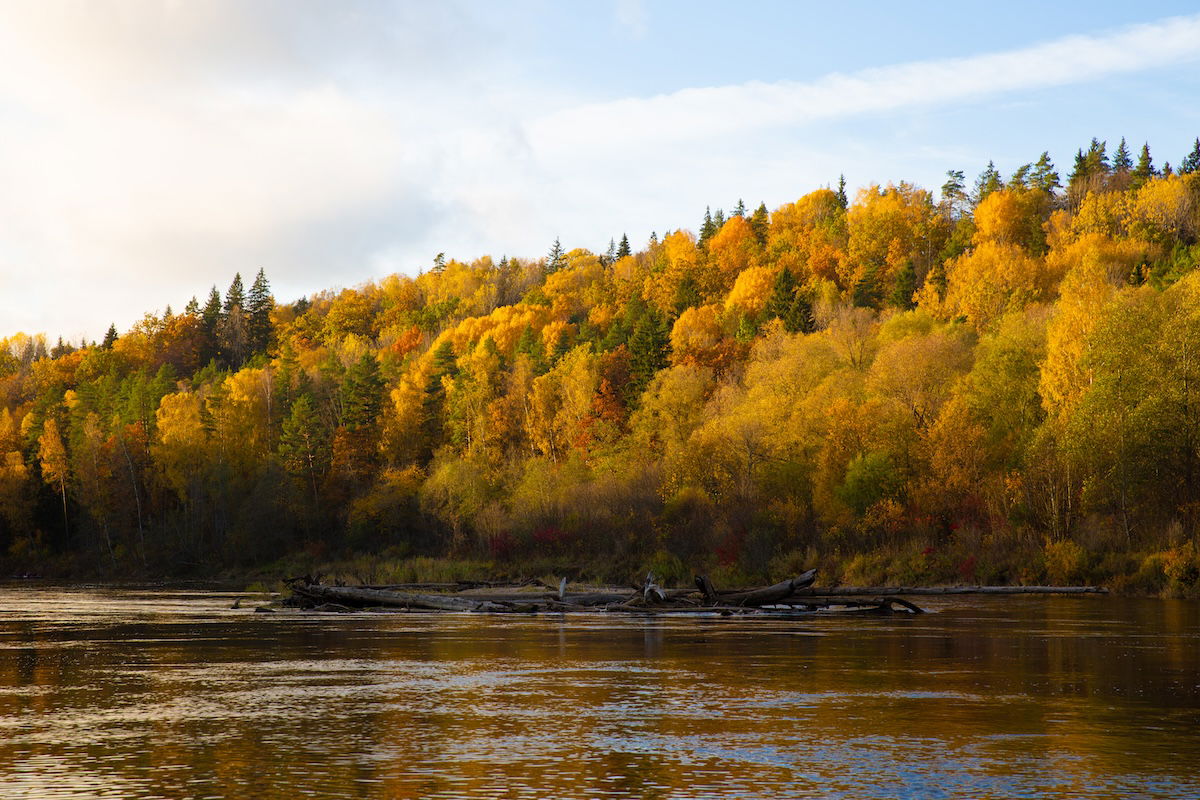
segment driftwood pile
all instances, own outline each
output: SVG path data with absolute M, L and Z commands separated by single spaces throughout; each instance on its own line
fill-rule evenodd
M 886 614 L 897 613 L 924 613 L 919 607 L 902 598 L 886 594 L 870 599 L 854 599 L 816 594 L 812 588 L 817 570 L 810 570 L 798 576 L 766 587 L 718 590 L 706 576 L 696 576 L 694 588 L 666 589 L 655 583 L 653 574 L 631 590 L 594 590 L 569 592 L 565 577 L 555 589 L 539 581 L 527 581 L 520 584 L 485 583 L 473 584 L 405 584 L 385 586 L 357 586 L 325 585 L 308 576 L 287 580 L 293 594 L 287 605 L 321 611 L 346 611 L 368 609 L 506 613 L 569 612 L 598 612 L 644 614 L 685 613 L 715 613 L 720 615 L 809 612 L 830 609 Z M 551 591 L 528 591 L 533 586 Z

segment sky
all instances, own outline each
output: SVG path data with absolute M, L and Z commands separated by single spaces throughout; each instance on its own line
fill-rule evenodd
M 264 269 L 278 302 L 430 267 L 437 253 L 468 261 L 483 255 L 544 256 L 554 241 L 599 252 L 624 233 L 637 248 L 654 232 L 698 227 L 706 207 L 780 206 L 845 175 L 849 188 L 906 180 L 936 191 L 952 168 L 975 177 L 991 159 L 1005 175 L 1047 150 L 1065 178 L 1076 151 L 1097 136 L 1113 149 L 1123 135 L 1134 151 L 1148 141 L 1157 163 L 1178 163 L 1200 133 L 1200 12 L 1187 2 L 983 3 L 757 2 L 753 4 L 663 0 L 385 2 L 368 0 L 0 0 L 0 337 L 21 331 L 74 341 L 100 339 L 112 322 L 123 332 L 149 312 L 160 312 Z

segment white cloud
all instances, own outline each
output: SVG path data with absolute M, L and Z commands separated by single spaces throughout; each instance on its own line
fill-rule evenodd
M 1179 17 L 1096 36 L 1072 36 L 1021 49 L 962 58 L 916 62 L 846 74 L 833 73 L 813 82 L 754 82 L 733 86 L 694 88 L 648 98 L 630 98 L 567 109 L 546 116 L 531 125 L 531 137 L 538 150 L 618 149 L 638 144 L 721 137 L 766 127 L 803 124 L 820 120 L 920 106 L 975 100 L 1002 93 L 1082 83 L 1111 75 L 1200 60 L 1200 16 Z
M 427 264 L 439 250 L 463 259 L 488 253 L 540 256 L 557 235 L 566 245 L 602 247 L 625 229 L 633 239 L 678 226 L 713 198 L 781 199 L 837 176 L 837 166 L 855 159 L 867 169 L 862 142 L 803 134 L 842 117 L 959 102 L 1191 61 L 1200 56 L 1200 17 L 1188 17 L 971 58 L 920 62 L 827 77 L 811 82 L 750 83 L 590 104 L 568 92 L 553 95 L 535 74 L 547 65 L 511 47 L 502 30 L 488 30 L 456 4 L 243 0 L 44 0 L 36 3 L 0 2 L 0 336 L 21 329 L 100 337 L 111 320 L 124 329 L 145 311 L 226 285 L 236 269 L 245 275 L 265 267 L 280 299 Z M 614 18 L 632 37 L 648 33 L 644 4 L 618 0 Z

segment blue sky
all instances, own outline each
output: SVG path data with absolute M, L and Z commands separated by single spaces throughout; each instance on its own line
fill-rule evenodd
M 266 270 L 279 300 L 428 266 L 437 252 L 466 260 L 485 254 L 542 256 L 557 235 L 565 246 L 601 249 L 625 231 L 638 244 L 652 231 L 696 227 L 706 205 L 729 208 L 740 198 L 774 208 L 845 174 L 850 187 L 906 180 L 937 190 L 949 168 L 976 175 L 991 158 L 1005 174 L 1048 149 L 1065 177 L 1074 151 L 1092 138 L 1150 143 L 1157 162 L 1178 162 L 1200 131 L 1200 10 L 1185 3 L 780 3 L 730 4 L 647 0 L 405 3 L 302 0 L 140 0 L 0 1 L 0 337 L 19 330 L 98 339 L 111 320 L 123 331 L 143 314 L 228 285 L 233 273 Z

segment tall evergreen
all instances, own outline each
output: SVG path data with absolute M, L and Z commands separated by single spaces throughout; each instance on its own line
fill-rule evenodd
M 1200 172 L 1200 137 L 1196 137 L 1192 150 L 1184 157 L 1180 164 L 1179 170 L 1179 174 L 1182 175 Z
M 769 215 L 764 201 L 754 212 L 749 221 L 749 225 L 755 237 L 760 244 L 766 244 L 769 225 Z
M 716 232 L 716 226 L 710 211 L 710 207 L 706 206 L 704 218 L 700 228 L 699 245 L 704 246 L 707 242 Z
M 344 412 L 343 419 L 346 428 L 353 431 L 366 429 L 376 425 L 382 406 L 385 383 L 380 373 L 378 362 L 372 353 L 366 353 L 346 371 L 342 386 L 343 404 Z
M 965 190 L 965 179 L 963 170 L 947 170 L 947 179 L 941 188 L 941 200 L 947 217 L 954 219 L 959 217 L 969 201 L 969 198 Z
M 844 175 L 843 173 L 839 177 L 838 187 L 836 193 L 838 203 L 842 209 L 848 208 L 848 198 L 846 190 L 846 183 Z
M 903 310 L 908 310 L 915 307 L 914 296 L 917 289 L 917 278 L 912 260 L 907 260 L 897 273 L 892 291 L 888 299 L 888 304 Z
M 118 333 L 115 324 L 111 324 L 106 334 L 100 347 L 105 350 L 111 350 L 118 337 Z
M 1140 152 L 1137 163 L 1132 172 L 1133 180 L 1133 188 L 1138 188 L 1156 175 L 1156 171 L 1154 167 L 1150 149 L 1148 143 L 1144 143 L 1143 147 Z
M 545 272 L 548 274 L 555 272 L 562 268 L 565 264 L 564 252 L 560 243 L 560 239 L 556 237 L 552 247 L 548 254 L 546 261 Z
M 739 198 L 735 207 L 732 212 L 732 216 L 741 217 L 745 218 L 746 212 L 746 208 L 743 199 Z
M 1122 137 L 1112 159 L 1112 171 L 1119 173 L 1124 173 L 1131 170 L 1133 163 L 1124 137 Z
M 268 347 L 271 339 L 272 327 L 270 316 L 274 303 L 264 271 L 260 268 L 247 296 L 247 316 L 249 347 L 252 352 L 264 352 Z
M 976 206 L 980 203 L 990 194 L 1004 188 L 1004 183 L 993 161 L 989 160 L 987 166 L 976 180 L 973 199 Z
M 617 259 L 632 255 L 627 235 L 623 233 L 620 243 L 617 250 Z
M 1043 152 L 1034 164 L 1030 179 L 1030 187 L 1040 189 L 1053 197 L 1057 189 L 1061 188 L 1060 178 L 1047 150 Z
M 242 279 L 239 271 L 235 276 L 226 294 L 223 307 L 223 314 L 228 315 L 234 307 L 241 308 L 244 312 L 246 308 L 245 294 Z

